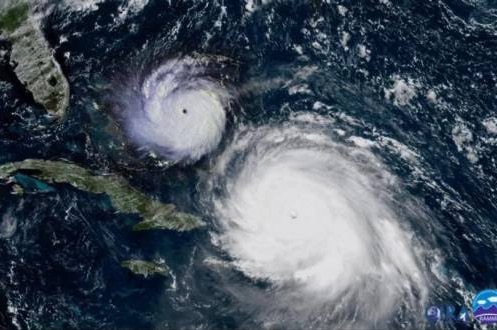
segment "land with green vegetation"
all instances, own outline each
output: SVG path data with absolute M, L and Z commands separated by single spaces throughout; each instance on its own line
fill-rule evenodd
M 127 260 L 120 263 L 123 268 L 126 268 L 136 275 L 141 275 L 145 277 L 145 278 L 151 276 L 156 275 L 167 276 L 169 273 L 169 269 L 166 265 L 148 261 L 140 260 Z
M 21 193 L 22 182 L 16 182 L 16 173 L 25 173 L 29 176 L 49 184 L 66 183 L 78 189 L 93 193 L 100 193 L 108 195 L 114 208 L 119 212 L 126 213 L 140 214 L 143 220 L 132 228 L 137 231 L 157 229 L 163 229 L 181 231 L 188 231 L 203 226 L 203 222 L 197 217 L 193 215 L 177 211 L 174 205 L 163 203 L 146 195 L 129 184 L 123 177 L 113 174 L 96 174 L 84 168 L 72 163 L 64 161 L 52 161 L 32 159 L 0 165 L 0 180 L 10 180 L 16 183 L 14 190 L 17 194 Z
M 5 9 L 1 10 L 4 12 L 0 12 L 0 29 L 8 32 L 12 32 L 14 31 L 27 21 L 29 13 L 29 6 L 27 2 L 20 1 L 17 3 L 15 3 Z
M 63 118 L 69 103 L 69 85 L 58 63 L 52 55 L 52 50 L 39 27 L 39 23 L 30 17 L 30 6 L 28 1 L 24 0 L 18 0 L 14 1 L 8 1 L 0 5 L 0 33 L 7 38 L 12 45 L 12 50 L 10 55 L 10 59 L 14 72 L 19 80 L 33 96 L 34 100 L 45 108 L 48 113 L 59 119 Z

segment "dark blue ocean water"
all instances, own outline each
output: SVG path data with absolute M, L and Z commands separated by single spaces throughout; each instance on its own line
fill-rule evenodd
M 284 120 L 290 114 L 309 111 L 336 118 L 336 126 L 351 135 L 378 142 L 374 152 L 404 184 L 404 193 L 417 199 L 430 216 L 412 225 L 414 234 L 445 258 L 440 264 L 431 259 L 426 263 L 439 266 L 430 289 L 429 302 L 468 305 L 472 295 L 482 288 L 496 288 L 497 232 L 496 184 L 497 180 L 497 125 L 497 78 L 497 2 L 489 0 L 397 1 L 254 1 L 255 9 L 248 11 L 246 1 L 150 1 L 141 9 L 118 16 L 122 2 L 109 0 L 96 3 L 94 10 L 77 10 L 67 2 L 39 9 L 45 14 L 42 28 L 72 88 L 67 120 L 59 124 L 52 123 L 15 78 L 5 58 L 0 69 L 0 163 L 33 158 L 66 159 L 95 170 L 107 170 L 121 174 L 141 190 L 164 201 L 176 203 L 180 209 L 200 215 L 199 186 L 212 158 L 208 157 L 191 166 L 164 168 L 159 161 L 125 146 L 105 112 L 121 79 L 140 74 L 168 59 L 195 52 L 226 56 L 237 62 L 232 84 L 242 92 L 232 105 L 237 119 L 232 118 L 220 149 L 229 143 L 234 123 L 262 124 Z M 201 261 L 218 251 L 209 244 L 208 228 L 185 234 L 165 231 L 134 233 L 129 229 L 140 217 L 114 213 L 107 197 L 79 191 L 68 185 L 55 185 L 51 191 L 15 196 L 7 183 L 0 183 L 0 277 L 1 303 L 0 324 L 6 328 L 59 329 L 175 329 L 182 328 L 223 329 L 259 327 L 255 309 L 243 309 L 243 302 L 225 282 L 265 287 L 233 271 L 215 272 Z M 126 259 L 152 259 L 165 258 L 175 277 L 142 279 L 121 268 L 119 262 Z M 386 141 L 396 141 L 418 155 L 416 164 L 405 159 L 399 146 Z M 402 317 L 392 322 L 392 329 L 402 324 Z M 7 41 L 0 46 L 8 50 Z M 407 311 L 416 315 L 424 311 Z

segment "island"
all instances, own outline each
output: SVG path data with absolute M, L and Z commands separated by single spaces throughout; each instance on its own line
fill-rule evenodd
M 13 183 L 14 193 L 18 194 L 23 193 L 22 182 L 16 182 L 16 174 L 20 172 L 49 184 L 66 183 L 80 190 L 109 196 L 113 207 L 120 213 L 140 214 L 143 220 L 132 228 L 137 231 L 161 229 L 180 231 L 189 231 L 205 225 L 199 217 L 186 213 L 177 211 L 175 205 L 164 203 L 148 196 L 132 186 L 121 176 L 109 173 L 96 174 L 80 166 L 67 161 L 54 161 L 35 159 L 27 159 L 23 161 L 8 163 L 0 166 L 0 180 L 8 180 Z
M 167 276 L 169 273 L 169 268 L 164 264 L 159 264 L 154 262 L 141 260 L 126 260 L 121 262 L 121 267 L 125 268 L 132 272 L 133 274 L 140 275 L 144 276 L 146 278 L 150 276 L 157 275 Z

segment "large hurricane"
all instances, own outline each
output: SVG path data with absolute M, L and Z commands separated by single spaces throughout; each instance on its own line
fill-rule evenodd
M 257 128 L 245 127 L 236 134 L 233 144 L 221 155 L 210 183 L 212 189 L 207 197 L 212 203 L 218 224 L 212 241 L 230 254 L 236 268 L 252 279 L 268 281 L 272 287 L 267 310 L 269 314 L 286 314 L 278 322 L 291 320 L 287 313 L 306 313 L 311 319 L 302 322 L 321 322 L 344 326 L 366 326 L 377 325 L 401 312 L 402 308 L 417 310 L 422 306 L 426 292 L 425 273 L 419 261 L 420 247 L 408 233 L 408 227 L 400 215 L 402 206 L 394 205 L 397 180 L 369 150 L 337 143 L 332 139 L 330 122 L 321 117 L 301 116 L 286 124 L 270 125 Z M 217 197 L 211 197 L 211 192 L 218 190 Z

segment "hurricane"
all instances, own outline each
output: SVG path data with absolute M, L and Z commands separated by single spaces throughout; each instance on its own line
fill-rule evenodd
M 394 1 L 293 0 L 0 0 L 0 259 L 0 329 L 344 329 L 480 329 L 493 319 L 497 264 L 497 0 Z
M 427 287 L 424 269 L 419 260 L 422 250 L 409 233 L 403 217 L 414 217 L 413 211 L 403 210 L 395 196 L 398 181 L 370 151 L 334 142 L 328 119 L 315 115 L 301 115 L 286 123 L 259 127 L 244 127 L 236 133 L 232 144 L 218 159 L 210 181 L 211 189 L 208 198 L 213 207 L 217 230 L 212 234 L 213 242 L 228 253 L 232 259 L 232 265 L 251 279 L 269 282 L 272 287 L 268 303 L 271 317 L 286 315 L 277 321 L 293 319 L 286 314 L 295 314 L 296 319 L 345 327 L 378 326 L 404 308 L 413 309 L 423 304 Z
M 117 106 L 114 111 L 126 136 L 137 148 L 174 162 L 183 163 L 193 163 L 214 150 L 221 140 L 226 125 L 227 113 L 232 96 L 228 87 L 220 78 L 210 75 L 213 65 L 221 65 L 218 58 L 203 56 L 186 56 L 167 60 L 148 72 L 142 73 L 144 77 L 137 78 L 120 90 L 115 97 Z

